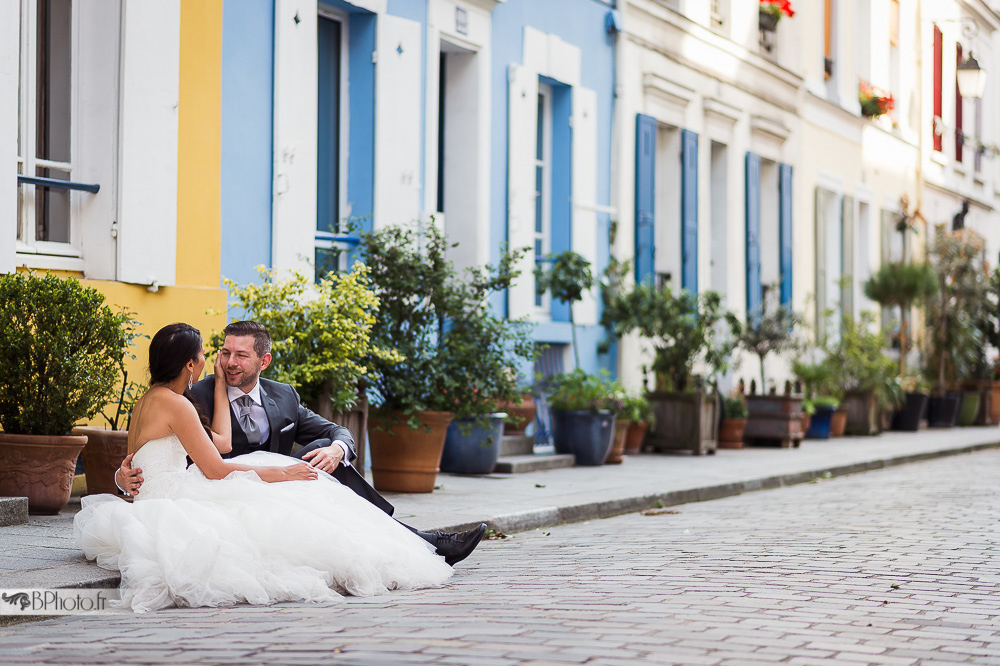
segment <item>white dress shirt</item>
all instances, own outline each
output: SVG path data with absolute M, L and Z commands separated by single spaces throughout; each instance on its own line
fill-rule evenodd
M 234 405 L 233 402 L 244 395 L 249 395 L 253 402 L 250 408 L 250 417 L 257 426 L 262 446 L 267 442 L 270 429 L 266 413 L 262 405 L 259 380 L 249 392 L 244 393 L 239 387 L 227 386 L 227 392 L 231 407 L 238 420 L 241 409 L 239 405 Z M 340 464 L 349 465 L 350 449 L 346 443 L 338 439 L 332 442 L 341 448 L 344 454 Z

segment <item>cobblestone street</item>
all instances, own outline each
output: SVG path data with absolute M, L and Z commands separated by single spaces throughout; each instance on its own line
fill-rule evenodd
M 518 534 L 507 539 L 485 542 L 445 588 L 356 600 L 328 607 L 289 605 L 268 608 L 178 609 L 142 616 L 120 613 L 72 617 L 0 628 L 0 661 L 7 663 L 235 663 L 302 664 L 336 659 L 340 663 L 439 663 L 458 664 L 577 663 L 804 664 L 834 661 L 881 664 L 1000 663 L 1000 455 L 994 450 L 669 509 Z

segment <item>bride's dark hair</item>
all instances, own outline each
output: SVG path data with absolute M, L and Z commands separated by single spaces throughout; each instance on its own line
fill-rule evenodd
M 202 338 L 199 330 L 186 323 L 174 323 L 161 328 L 152 338 L 149 348 L 150 385 L 169 383 L 181 375 L 189 361 L 197 360 L 202 348 Z M 194 406 L 210 440 L 212 434 L 207 420 L 190 390 L 186 389 L 183 394 Z

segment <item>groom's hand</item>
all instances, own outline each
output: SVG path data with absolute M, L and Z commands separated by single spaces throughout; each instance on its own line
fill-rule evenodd
M 120 468 L 116 471 L 115 480 L 120 489 L 129 495 L 133 495 L 137 494 L 143 481 L 141 468 L 135 467 L 134 469 L 131 464 L 134 454 L 128 454 L 121 464 Z
M 302 458 L 306 460 L 314 467 L 331 474 L 344 457 L 343 449 L 336 445 L 332 445 L 315 449 L 304 454 Z

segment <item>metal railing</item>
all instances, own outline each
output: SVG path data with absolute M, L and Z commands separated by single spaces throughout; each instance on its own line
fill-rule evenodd
M 57 189 L 63 189 L 83 191 L 97 194 L 100 189 L 100 184 L 89 184 L 42 177 L 34 177 L 22 175 L 18 175 L 17 178 L 18 185 L 27 184 L 42 187 L 47 187 Z

